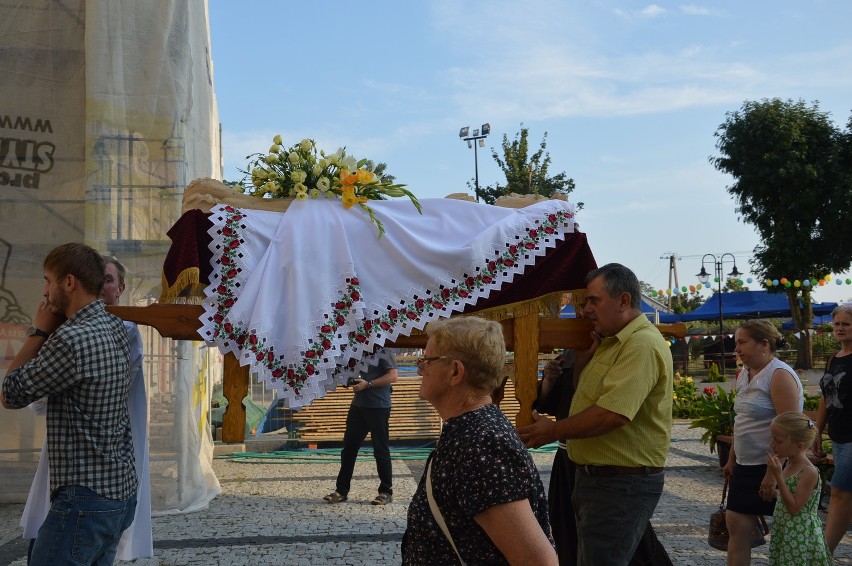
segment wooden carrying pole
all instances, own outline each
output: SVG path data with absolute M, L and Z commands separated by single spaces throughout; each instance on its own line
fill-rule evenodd
M 536 396 L 538 365 L 538 354 L 551 352 L 555 349 L 586 349 L 590 346 L 592 326 L 590 320 L 574 319 L 541 318 L 534 312 L 517 318 L 501 320 L 507 350 L 515 353 L 515 381 L 516 397 L 520 404 L 520 410 L 516 418 L 516 426 L 523 426 L 532 422 L 531 412 Z M 164 337 L 180 340 L 201 340 L 198 330 L 201 326 L 199 319 L 203 314 L 203 307 L 196 305 L 166 304 L 155 304 L 143 307 L 108 306 L 107 310 L 123 319 L 153 327 Z M 224 356 L 223 394 L 229 402 L 223 417 L 222 440 L 227 443 L 240 443 L 244 441 L 246 412 L 241 400 L 248 394 L 249 380 L 249 366 L 240 366 L 236 358 L 231 352 Z M 426 333 L 418 332 L 408 336 L 399 336 L 397 340 L 384 345 L 389 348 L 424 348 L 427 341 Z M 686 335 L 686 326 L 682 323 L 656 325 L 661 333 L 681 338 Z

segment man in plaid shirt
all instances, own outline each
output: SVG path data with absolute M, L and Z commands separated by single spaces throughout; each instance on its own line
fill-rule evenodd
M 38 307 L 26 341 L 13 361 L 3 382 L 0 400 L 5 408 L 18 409 L 44 397 L 48 398 L 47 421 L 48 456 L 50 464 L 51 509 L 32 548 L 30 564 L 112 564 L 121 534 L 132 522 L 136 505 L 137 480 L 128 411 L 129 363 L 129 345 L 122 321 L 105 311 L 103 302 L 99 298 L 104 279 L 104 263 L 100 254 L 87 245 L 72 243 L 54 248 L 44 261 L 44 301 Z

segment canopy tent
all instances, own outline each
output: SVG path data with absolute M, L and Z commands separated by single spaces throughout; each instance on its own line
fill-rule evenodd
M 771 293 L 762 290 L 725 293 L 722 302 L 722 316 L 727 319 L 777 318 L 790 317 L 791 312 L 786 293 Z M 719 293 L 714 293 L 703 305 L 691 312 L 680 315 L 678 320 L 685 322 L 703 320 L 719 320 Z M 830 313 L 838 305 L 834 303 L 813 303 L 812 308 L 815 315 Z
M 675 323 L 680 321 L 679 315 L 672 313 L 666 312 L 666 307 L 660 303 L 648 297 L 642 296 L 641 309 L 642 313 L 646 315 L 650 321 L 655 323 L 659 322 L 664 324 Z M 560 312 L 560 318 L 576 318 L 576 313 L 571 303 L 563 306 Z
M 815 315 L 811 327 L 814 328 L 827 324 L 831 324 L 833 320 L 830 311 L 829 313 L 820 315 Z M 788 320 L 783 322 L 781 326 L 782 330 L 794 330 L 793 320 Z

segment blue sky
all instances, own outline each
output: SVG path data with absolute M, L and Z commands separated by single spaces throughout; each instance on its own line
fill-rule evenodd
M 676 252 L 680 286 L 694 284 L 704 253 L 734 253 L 738 269 L 750 277 L 749 258 L 759 239 L 751 226 L 738 221 L 735 204 L 725 189 L 732 179 L 716 171 L 707 159 L 716 154 L 714 133 L 729 111 L 738 110 L 744 101 L 770 98 L 816 100 L 841 128 L 852 112 L 852 40 L 848 33 L 852 1 L 718 1 L 702 3 L 542 0 L 469 0 L 326 2 L 208 0 L 215 85 L 221 123 L 226 180 L 238 180 L 248 154 L 267 151 L 274 134 L 282 134 L 286 146 L 308 136 L 329 152 L 346 145 L 348 153 L 387 163 L 392 174 L 422 199 L 466 190 L 474 175 L 474 151 L 458 138 L 459 128 L 490 123 L 492 132 L 478 152 L 480 186 L 504 180 L 490 150 L 500 150 L 504 133 L 512 140 L 524 124 L 535 149 L 546 131 L 552 173 L 564 171 L 577 182 L 571 200 L 586 203 L 577 218 L 599 263 L 622 262 L 657 289 L 668 288 L 668 252 Z M 852 286 L 830 284 L 814 293 L 817 301 L 851 300 Z

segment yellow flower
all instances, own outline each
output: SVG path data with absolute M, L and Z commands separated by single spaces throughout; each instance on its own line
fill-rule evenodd
M 358 169 L 356 173 L 357 175 L 357 183 L 362 184 L 366 184 L 371 183 L 375 179 L 375 175 L 371 172 L 365 169 Z
M 270 147 L 269 152 L 270 153 L 278 153 L 280 149 L 280 146 L 276 144 L 274 144 Z
M 273 141 L 276 145 L 280 145 L 283 143 L 281 135 L 280 134 L 274 136 Z
M 303 139 L 300 143 L 300 147 L 302 151 L 306 152 L 310 150 L 311 148 L 311 144 L 310 140 L 306 139 Z
M 350 209 L 357 201 L 354 192 L 354 188 L 350 185 L 345 185 L 342 189 L 342 193 L 341 197 L 342 203 L 345 209 Z
M 279 158 L 277 154 L 269 154 L 265 159 L 266 162 L 270 164 L 277 162 Z
M 316 188 L 312 188 L 309 193 L 311 198 L 318 198 L 320 195 L 320 190 Z
M 349 173 L 347 169 L 341 169 L 339 175 L 340 183 L 344 188 L 349 187 L 351 188 L 357 181 L 357 173 Z M 354 187 L 353 189 L 354 193 Z

